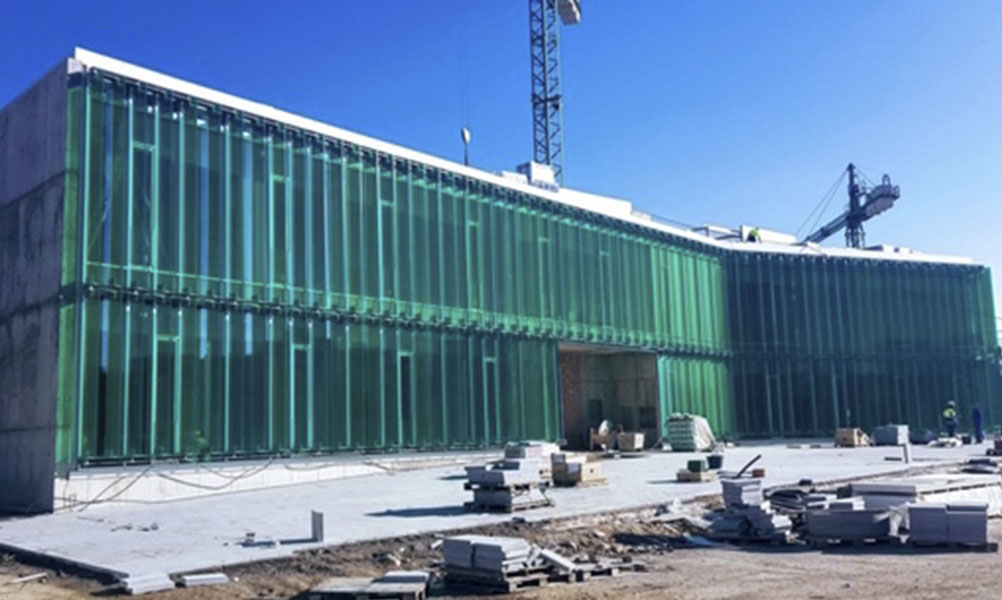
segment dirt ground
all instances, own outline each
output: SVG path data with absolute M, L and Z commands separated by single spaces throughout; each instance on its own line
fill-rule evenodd
M 465 532 L 520 536 L 574 558 L 627 558 L 646 564 L 646 572 L 625 573 L 615 578 L 597 577 L 584 584 L 555 584 L 518 593 L 521 598 L 558 599 L 642 598 L 711 600 L 724 599 L 820 599 L 1000 597 L 998 572 L 1002 565 L 999 553 L 918 550 L 885 546 L 848 547 L 818 550 L 803 546 L 733 546 L 699 547 L 685 541 L 685 533 L 698 533 L 688 521 L 667 521 L 647 511 L 541 524 L 507 523 Z M 303 553 L 290 558 L 227 569 L 232 581 L 227 586 L 178 590 L 145 596 L 152 600 L 267 599 L 305 598 L 305 590 L 331 576 L 377 575 L 391 569 L 432 569 L 441 558 L 438 542 L 448 533 L 362 543 Z M 0 557 L 0 598 L 5 600 L 80 599 L 111 594 L 100 582 L 19 562 L 9 555 Z M 5 585 L 14 578 L 46 571 L 45 581 Z M 1002 519 L 990 521 L 991 539 L 1002 539 Z M 694 506 L 695 512 L 717 508 L 720 499 L 711 499 Z

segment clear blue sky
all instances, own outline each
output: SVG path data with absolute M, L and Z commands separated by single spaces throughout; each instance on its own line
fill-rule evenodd
M 584 0 L 584 24 L 563 30 L 567 186 L 628 198 L 640 207 L 686 223 L 753 224 L 795 232 L 850 160 L 868 168 L 871 179 L 887 171 L 903 190 L 898 207 L 867 224 L 867 242 L 906 245 L 933 252 L 968 255 L 993 267 L 997 282 L 1002 271 L 1002 0 L 774 0 L 766 1 Z M 18 2 L 6 7 L 0 30 L 0 105 L 6 103 L 77 45 L 413 148 L 461 161 L 458 127 L 467 120 L 473 129 L 473 164 L 489 170 L 510 168 L 528 158 L 531 150 L 527 1 L 470 1 L 209 2 Z M 835 216 L 846 200 L 841 190 L 824 218 Z

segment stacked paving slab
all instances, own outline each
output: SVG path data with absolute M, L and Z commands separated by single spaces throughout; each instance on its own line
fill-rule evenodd
M 527 572 L 545 565 L 545 561 L 540 558 L 538 548 L 521 538 L 517 538 L 471 535 L 463 535 L 447 538 L 443 543 L 443 553 L 447 575 L 478 576 L 497 579 L 505 577 L 509 574 Z
M 716 539 L 739 541 L 787 541 L 792 525 L 790 518 L 775 513 L 772 509 L 771 503 L 763 498 L 761 480 L 757 479 L 732 479 L 721 481 L 725 506 L 724 515 L 712 523 L 709 530 L 710 536 Z
M 947 504 L 928 504 L 920 503 L 908 505 L 909 525 L 909 540 L 916 544 L 935 544 L 984 545 L 988 543 L 987 522 L 987 503 L 959 502 Z
M 908 425 L 887 425 L 878 427 L 874 430 L 873 437 L 874 444 L 878 446 L 899 446 L 909 443 L 909 429 Z
M 549 482 L 543 479 L 542 468 L 543 461 L 536 459 L 506 459 L 490 466 L 476 466 L 466 467 L 467 479 L 466 488 L 473 491 L 473 501 L 467 504 L 467 508 L 496 511 L 511 511 L 549 505 L 549 501 L 542 490 Z
M 541 480 L 545 482 L 552 482 L 551 461 L 554 455 L 561 452 L 559 445 L 551 442 L 541 441 L 523 441 L 519 442 L 509 442 L 505 447 L 504 453 L 506 459 L 514 460 L 523 459 L 530 459 L 539 461 L 540 465 L 540 472 Z

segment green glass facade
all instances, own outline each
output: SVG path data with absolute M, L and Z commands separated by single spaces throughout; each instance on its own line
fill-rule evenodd
M 826 435 L 845 423 L 869 426 L 894 421 L 935 428 L 937 407 L 948 398 L 984 406 L 989 424 L 1002 420 L 998 349 L 989 270 L 980 266 L 912 262 L 734 250 L 632 224 L 476 179 L 94 71 L 71 80 L 68 92 L 67 173 L 60 328 L 58 463 L 66 466 L 133 459 L 485 446 L 526 438 L 561 438 L 560 342 L 617 346 L 657 354 L 661 414 L 679 410 L 705 414 L 717 430 L 731 436 Z

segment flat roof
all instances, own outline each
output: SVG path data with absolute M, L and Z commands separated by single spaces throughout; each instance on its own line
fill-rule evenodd
M 89 69 L 95 69 L 145 83 L 151 86 L 173 91 L 214 104 L 326 136 L 383 153 L 492 184 L 617 219 L 628 223 L 714 247 L 743 252 L 772 253 L 807 256 L 973 265 L 974 261 L 968 257 L 926 254 L 913 251 L 863 250 L 806 244 L 753 243 L 731 240 L 719 240 L 691 230 L 662 222 L 636 210 L 630 201 L 567 188 L 551 191 L 530 184 L 374 138 L 260 103 L 193 83 L 146 68 L 78 47 L 71 57 Z

